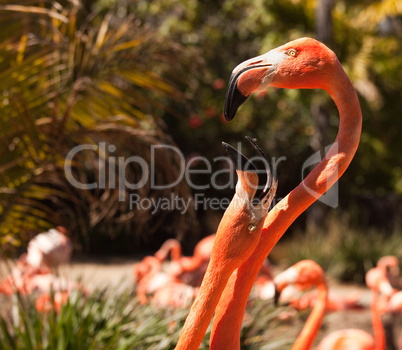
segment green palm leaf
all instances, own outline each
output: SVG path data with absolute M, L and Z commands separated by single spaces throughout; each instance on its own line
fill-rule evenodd
M 1 117 L 0 126 L 0 143 L 4 150 L 0 154 L 0 244 L 22 244 L 33 233 L 55 225 L 65 225 L 75 232 L 77 241 L 89 248 L 89 233 L 112 236 L 120 232 L 139 238 L 146 232 L 148 240 L 163 224 L 168 213 L 150 214 L 131 210 L 128 201 L 119 200 L 119 195 L 127 199 L 131 191 L 115 187 L 84 190 L 72 186 L 64 172 L 66 157 L 74 147 L 85 144 L 98 148 L 101 143 L 115 148 L 114 158 L 96 151 L 78 153 L 71 165 L 73 177 L 83 183 L 100 182 L 99 159 L 104 159 L 106 166 L 119 157 L 140 156 L 150 163 L 149 146 L 164 143 L 173 144 L 172 140 L 159 128 L 156 115 L 166 108 L 159 100 L 174 99 L 181 95 L 162 75 L 167 68 L 159 59 L 161 55 L 175 54 L 163 52 L 153 32 L 130 16 L 122 20 L 112 10 L 105 15 L 91 14 L 86 17 L 81 4 L 69 2 L 65 5 L 21 0 L 16 5 L 1 1 L 0 6 L 0 58 L 0 76 L 4 93 L 0 98 Z M 176 154 L 166 151 L 156 167 L 162 183 L 178 177 L 181 167 Z M 165 227 L 181 235 L 188 228 L 194 215 L 185 218 L 179 215 Z M 133 192 L 143 197 L 158 197 L 169 192 L 153 191 L 148 185 Z M 170 190 L 184 198 L 191 198 L 191 193 L 183 181 Z M 132 182 L 141 175 L 139 167 L 126 166 L 126 176 Z M 113 176 L 117 179 L 119 168 L 115 167 Z M 150 70 L 152 66 L 159 67 L 156 71 Z M 172 158 L 171 163 L 163 161 Z

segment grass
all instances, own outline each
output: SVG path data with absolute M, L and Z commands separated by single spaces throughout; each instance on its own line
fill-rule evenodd
M 55 350 L 71 349 L 78 350 L 89 350 L 93 349 L 114 350 L 132 349 L 141 350 L 168 350 L 173 349 L 177 341 L 189 309 L 163 310 L 150 305 L 142 306 L 132 293 L 117 294 L 112 291 L 102 290 L 86 296 L 77 291 L 62 308 L 58 315 L 54 310 L 45 314 L 36 312 L 33 298 L 17 295 L 16 302 L 20 321 L 13 320 L 10 316 L 0 318 L 0 349 Z M 279 320 L 277 316 L 282 309 L 275 309 L 272 303 L 255 300 L 251 300 L 247 308 L 241 336 L 242 349 L 252 350 L 257 349 L 272 349 L 283 350 L 288 349 L 295 336 L 294 332 L 290 335 L 286 322 Z M 199 349 L 204 350 L 208 349 L 210 330 L 209 328 Z
M 88 295 L 76 292 L 62 308 L 60 312 L 51 311 L 45 314 L 36 312 L 33 298 L 16 295 L 14 299 L 18 317 L 11 318 L 11 313 L 2 312 L 0 318 L 0 349 L 54 350 L 107 349 L 166 350 L 174 349 L 189 309 L 162 310 L 150 305 L 143 306 L 138 302 L 134 291 L 124 293 L 106 289 L 96 291 Z M 331 221 L 328 231 L 300 233 L 283 243 L 279 247 L 286 259 L 285 264 L 290 265 L 302 259 L 312 259 L 321 265 L 332 277 L 348 281 L 363 282 L 365 272 L 374 265 L 381 256 L 390 254 L 402 257 L 402 237 L 397 233 L 382 235 L 375 231 L 366 231 L 348 228 L 341 222 Z M 291 347 L 303 324 L 303 314 L 286 321 L 282 320 L 278 317 L 285 307 L 276 308 L 269 302 L 250 298 L 243 322 L 241 337 L 241 350 L 285 350 Z M 199 349 L 208 350 L 210 330 L 209 328 Z
M 0 343 L 0 349 L 124 349 L 172 349 L 174 344 L 173 340 L 177 338 L 182 320 L 185 316 L 184 310 L 172 312 L 157 310 L 150 306 L 146 307 L 141 306 L 133 296 L 127 293 L 119 295 L 105 291 L 95 291 L 90 296 L 85 296 L 78 292 L 70 298 L 69 302 L 63 306 L 59 314 L 53 311 L 43 314 L 37 312 L 32 299 L 18 296 L 19 324 L 1 318 Z

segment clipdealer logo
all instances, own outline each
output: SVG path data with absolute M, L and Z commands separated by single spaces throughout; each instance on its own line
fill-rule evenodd
M 183 214 L 189 210 L 190 206 L 198 209 L 225 210 L 230 202 L 230 198 L 222 198 L 208 197 L 199 192 L 212 188 L 218 191 L 230 188 L 234 190 L 237 180 L 232 162 L 228 156 L 215 157 L 211 162 L 208 158 L 197 155 L 186 161 L 185 157 L 179 148 L 166 144 L 150 145 L 150 157 L 148 161 L 139 156 L 124 157 L 111 155 L 117 150 L 114 145 L 101 142 L 97 145 L 91 144 L 82 144 L 71 149 L 65 159 L 64 169 L 66 178 L 72 186 L 82 190 L 105 189 L 118 189 L 118 201 L 129 201 L 129 209 L 150 211 L 152 215 L 162 210 L 177 211 Z M 98 168 L 97 181 L 90 183 L 83 183 L 77 180 L 73 174 L 74 159 L 80 152 L 95 151 L 98 155 Z M 171 183 L 161 184 L 156 182 L 157 171 L 155 161 L 156 153 L 161 150 L 167 151 L 176 156 L 179 161 L 179 175 Z M 168 196 L 156 198 L 141 197 L 138 193 L 129 193 L 127 197 L 128 190 L 136 191 L 146 185 L 155 190 L 164 190 L 171 189 L 178 185 L 181 181 L 185 181 L 194 192 L 193 198 L 181 198 L 172 191 Z M 319 201 L 333 208 L 338 207 L 338 183 L 336 182 L 332 187 L 328 184 L 329 189 L 322 195 L 304 183 L 303 185 L 307 192 Z M 303 180 L 311 167 L 317 165 L 322 159 L 320 152 L 316 152 L 303 163 L 301 171 L 301 180 Z M 126 169 L 130 164 L 140 170 L 136 172 L 137 177 L 135 183 L 129 182 L 126 178 Z M 278 174 L 278 168 L 281 163 L 286 161 L 286 157 L 282 156 L 277 158 L 273 157 L 270 163 L 271 170 Z M 202 174 L 208 176 L 210 182 L 202 184 L 194 183 L 193 176 Z M 325 148 L 325 152 L 332 151 L 337 149 L 337 145 L 333 144 Z M 249 160 L 267 161 L 259 157 L 254 157 Z M 241 142 L 236 147 L 241 153 Z M 266 172 L 262 168 L 259 172 Z M 193 167 L 197 163 L 197 168 Z

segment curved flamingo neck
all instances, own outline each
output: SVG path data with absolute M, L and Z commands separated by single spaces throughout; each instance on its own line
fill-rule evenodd
M 386 342 L 385 331 L 382 322 L 381 317 L 381 313 L 378 306 L 380 303 L 378 292 L 373 290 L 372 300 L 371 305 L 371 310 L 372 324 L 374 336 L 375 344 L 375 350 L 386 350 Z
M 321 326 L 323 318 L 325 314 L 327 304 L 328 296 L 328 290 L 325 282 L 317 286 L 318 293 L 317 300 L 311 313 L 307 321 L 292 348 L 292 350 L 306 350 L 310 349 L 312 345 Z
M 201 265 L 203 261 L 202 260 L 199 256 L 193 256 L 189 257 L 182 257 L 180 261 L 180 265 L 184 273 L 185 272 L 189 272 L 193 271 Z
M 324 158 L 310 173 L 305 180 L 301 183 L 276 205 L 268 214 L 265 220 L 260 241 L 252 255 L 247 259 L 231 277 L 219 303 L 215 315 L 211 335 L 211 349 L 220 349 L 218 344 L 224 344 L 229 349 L 240 349 L 240 335 L 241 325 L 248 297 L 259 270 L 272 249 L 287 229 L 299 215 L 303 212 L 339 179 L 350 163 L 357 149 L 361 132 L 362 116 L 357 95 L 345 72 L 339 63 L 337 70 L 337 81 L 332 81 L 334 85 L 327 90 L 337 106 L 340 118 L 339 130 L 334 143 Z
M 175 239 L 170 239 L 165 242 L 164 243 L 159 250 L 155 253 L 155 257 L 162 262 L 166 260 L 168 256 L 169 252 L 171 255 L 171 260 L 179 262 L 181 257 L 182 257 L 181 246 L 180 242 L 179 242 Z

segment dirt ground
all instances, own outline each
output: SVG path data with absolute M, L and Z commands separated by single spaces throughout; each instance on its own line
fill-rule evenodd
M 134 284 L 132 269 L 134 264 L 139 259 L 115 258 L 107 257 L 109 258 L 84 258 L 74 259 L 70 264 L 60 268 L 60 274 L 74 281 L 80 279 L 86 288 L 90 290 L 107 287 L 116 288 L 122 291 L 131 288 Z M 370 291 L 362 286 L 341 284 L 330 280 L 329 283 L 330 293 L 336 295 L 353 295 L 358 293 L 360 302 L 367 308 L 360 310 L 352 310 L 329 313 L 326 317 L 324 325 L 325 333 L 328 333 L 334 330 L 346 328 L 356 328 L 363 329 L 371 333 L 372 331 L 369 302 L 370 304 Z M 0 296 L 0 314 L 3 315 L 11 310 L 7 307 L 9 297 L 4 296 Z M 3 261 L 0 265 L 0 279 L 5 276 L 8 270 Z M 387 349 L 398 349 L 392 346 Z M 275 269 L 275 275 L 280 269 Z M 393 322 L 393 320 L 387 320 L 387 322 Z

